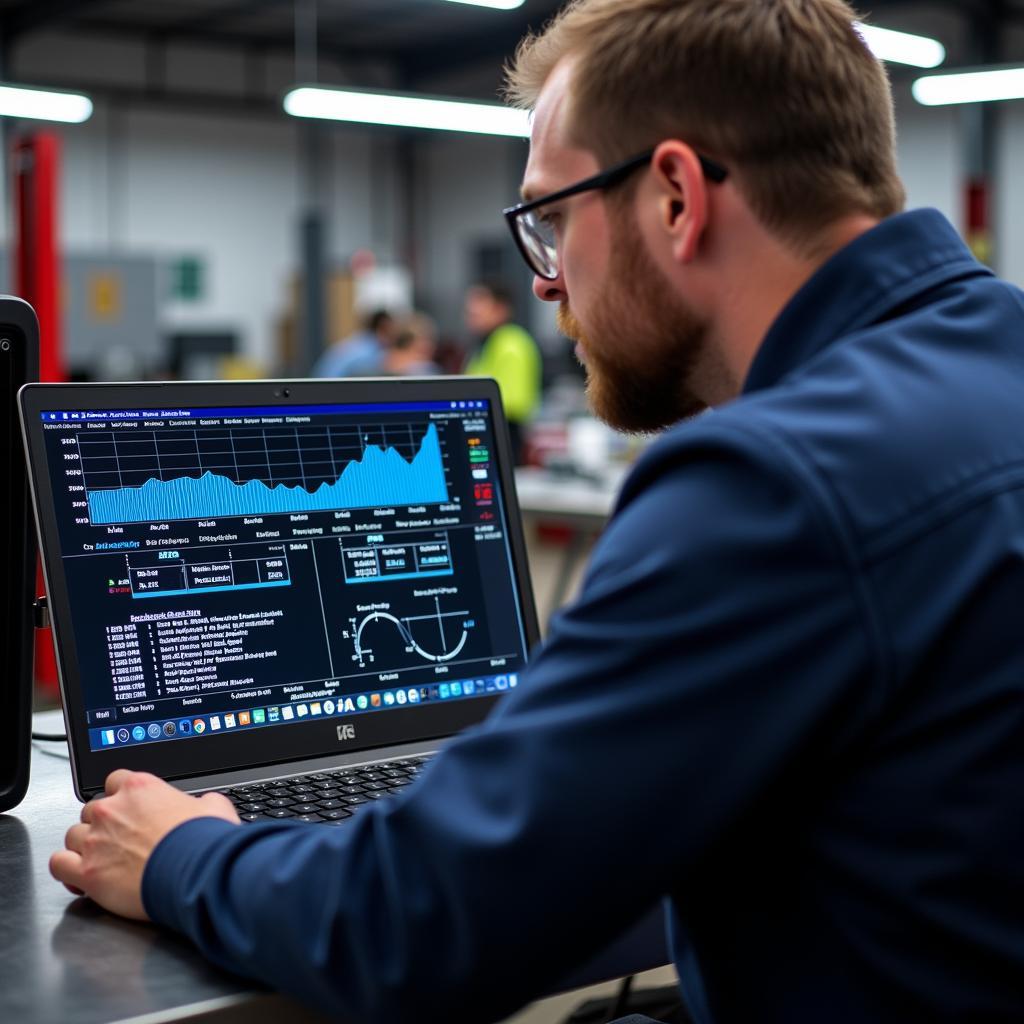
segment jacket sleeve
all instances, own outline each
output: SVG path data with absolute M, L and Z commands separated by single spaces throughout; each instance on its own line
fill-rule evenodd
M 449 744 L 405 793 L 365 810 L 343 829 L 282 823 L 240 827 L 210 818 L 191 821 L 171 832 L 154 851 L 144 875 L 143 899 L 151 918 L 188 934 L 210 958 L 353 1021 L 484 1021 L 499 1018 L 548 989 L 648 910 L 670 888 L 677 893 L 698 881 L 700 859 L 781 779 L 825 757 L 863 716 L 876 672 L 862 588 L 837 520 L 797 461 L 782 447 L 719 426 L 690 430 L 687 443 L 660 444 L 638 467 L 595 554 L 580 600 L 554 621 L 546 646 L 487 721 Z

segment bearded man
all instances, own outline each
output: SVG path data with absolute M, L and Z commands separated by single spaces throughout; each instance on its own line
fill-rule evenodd
M 372 808 L 346 831 L 271 825 L 244 831 L 216 797 L 195 801 L 148 777 L 119 773 L 52 863 L 55 876 L 114 910 L 181 929 L 218 963 L 262 978 L 355 1021 L 486 1021 L 522 1005 L 664 899 L 685 1001 L 700 1024 L 1024 1020 L 1024 653 L 1019 622 L 1024 580 L 1024 296 L 977 263 L 937 211 L 902 212 L 889 85 L 841 0 L 579 0 L 520 50 L 509 77 L 513 100 L 536 111 L 521 204 L 505 212 L 543 299 L 560 303 L 563 328 L 578 339 L 596 412 L 625 430 L 665 430 L 630 474 L 577 601 L 555 620 L 529 671 L 483 726 L 452 743 L 403 797 Z

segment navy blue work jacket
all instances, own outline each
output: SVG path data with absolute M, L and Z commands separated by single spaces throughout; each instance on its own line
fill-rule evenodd
M 593 558 L 579 599 L 558 617 L 530 669 L 484 724 L 454 741 L 407 791 L 336 830 L 278 822 L 241 828 L 213 818 L 185 823 L 160 842 L 146 869 L 142 897 L 152 918 L 188 934 L 211 959 L 355 1021 L 481 1023 L 508 1013 L 547 988 L 666 896 L 683 991 L 699 1024 L 982 1022 L 1024 1021 L 1024 297 L 976 262 L 941 215 L 925 209 L 886 219 L 830 259 L 790 301 L 763 341 L 740 398 L 665 433 L 637 463 Z

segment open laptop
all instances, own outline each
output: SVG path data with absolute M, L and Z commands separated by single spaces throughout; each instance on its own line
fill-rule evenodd
M 20 390 L 21 414 L 56 645 L 75 791 L 84 801 L 102 792 L 105 777 L 117 767 L 151 771 L 190 793 L 218 788 L 232 797 L 245 820 L 285 817 L 342 824 L 360 807 L 409 783 L 442 740 L 483 719 L 502 693 L 515 687 L 538 633 L 514 488 L 507 428 L 495 382 L 474 377 L 385 380 L 29 385 Z

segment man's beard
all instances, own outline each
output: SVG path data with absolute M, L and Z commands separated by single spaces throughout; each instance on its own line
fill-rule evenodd
M 613 232 L 615 251 L 608 277 L 612 283 L 590 312 L 591 330 L 586 333 L 565 302 L 558 309 L 557 324 L 561 333 L 579 342 L 585 356 L 588 399 L 596 415 L 616 429 L 644 434 L 664 428 L 704 409 L 708 403 L 693 393 L 691 380 L 695 364 L 703 351 L 708 330 L 707 322 L 681 301 L 644 248 L 633 227 L 620 221 Z

